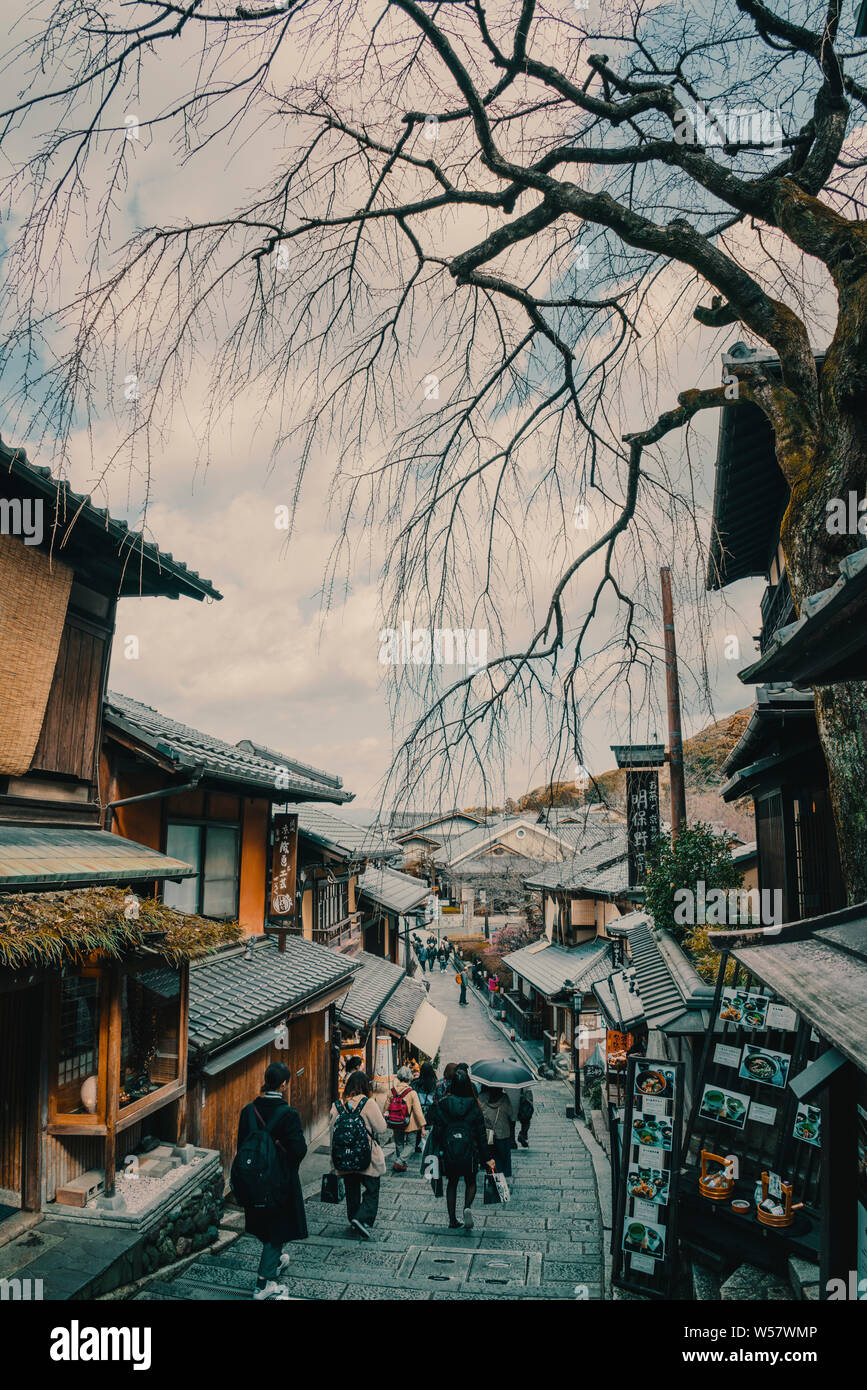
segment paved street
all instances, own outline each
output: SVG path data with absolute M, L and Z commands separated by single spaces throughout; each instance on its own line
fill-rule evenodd
M 600 1298 L 602 1275 L 601 1229 L 591 1160 L 572 1122 L 564 1115 L 568 1094 L 562 1082 L 538 1082 L 533 1085 L 536 1109 L 530 1133 L 530 1150 L 513 1153 L 512 1201 L 504 1208 L 482 1206 L 480 1182 L 473 1232 L 449 1231 L 444 1199 L 435 1200 L 415 1158 L 405 1175 L 391 1174 L 391 1161 L 382 1184 L 379 1214 L 372 1243 L 349 1235 L 344 1207 L 323 1206 L 315 1195 L 306 1201 L 310 1238 L 292 1247 L 292 1273 L 286 1281 L 292 1297 L 306 1299 L 387 1299 Z M 260 1249 L 259 1242 L 245 1235 L 221 1251 L 203 1255 L 179 1275 L 152 1283 L 137 1296 L 141 1299 L 244 1299 L 252 1294 Z M 509 1044 L 471 993 L 468 1006 L 460 1009 L 453 969 L 441 975 L 437 966 L 431 979 L 430 1001 L 449 1015 L 449 1024 L 441 1048 L 441 1062 L 507 1055 Z

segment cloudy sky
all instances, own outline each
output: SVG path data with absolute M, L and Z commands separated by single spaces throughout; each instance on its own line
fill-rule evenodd
M 378 660 L 383 619 L 378 587 L 387 540 L 382 520 L 358 517 L 352 524 L 339 572 L 344 582 L 324 599 L 323 582 L 330 553 L 341 533 L 341 513 L 331 487 L 338 449 L 319 441 L 307 469 L 291 542 L 279 524 L 284 509 L 294 505 L 298 450 L 290 441 L 271 452 L 295 390 L 303 397 L 304 381 L 289 379 L 279 400 L 261 385 L 241 382 L 230 415 L 208 440 L 206 467 L 201 458 L 206 419 L 217 408 L 205 341 L 199 356 L 185 361 L 173 411 L 150 450 L 147 467 L 103 472 L 123 430 L 122 409 L 106 410 L 91 432 L 73 430 L 70 445 L 71 483 L 135 524 L 146 502 L 148 531 L 161 547 L 211 579 L 224 595 L 222 603 L 126 599 L 120 603 L 110 686 L 198 727 L 231 740 L 250 737 L 341 775 L 361 807 L 374 806 L 395 744 L 387 669 Z M 231 142 L 216 140 L 190 161 L 164 126 L 126 143 L 124 183 L 115 192 L 111 239 L 118 245 L 141 226 L 218 216 L 271 177 L 284 134 L 278 123 L 246 131 L 240 121 Z M 751 702 L 735 673 L 752 658 L 762 583 L 748 580 L 711 601 L 704 638 L 678 566 L 684 562 L 674 537 L 664 541 L 656 552 L 645 537 L 642 561 L 650 576 L 669 561 L 675 570 L 686 731 L 703 726 L 711 717 L 698 697 L 701 646 L 706 645 L 716 718 Z M 645 427 L 688 386 L 719 384 L 719 352 L 739 334 L 712 335 L 691 322 L 692 299 L 682 304 L 683 276 L 676 270 L 658 280 L 647 313 L 660 333 L 647 350 L 654 363 L 627 375 L 608 407 L 615 435 Z M 610 743 L 657 733 L 662 738 L 663 683 L 657 679 L 652 698 L 629 722 L 627 698 L 618 688 L 599 701 L 584 725 L 585 763 L 596 772 L 611 766 Z M 694 485 L 703 535 L 707 539 L 718 420 L 707 415 L 687 438 L 675 434 L 666 449 L 672 471 Z M 489 796 L 518 795 L 547 777 L 546 743 L 516 732 L 506 751 L 503 770 L 492 766 Z M 574 536 L 550 543 L 544 520 L 513 506 L 512 525 L 522 528 L 531 566 L 529 587 L 544 598 Z M 190 51 L 150 68 L 135 106 L 116 114 L 128 125 L 166 107 L 190 84 Z M 70 290 L 98 221 L 93 202 L 64 227 L 66 259 L 58 263 L 57 297 Z M 153 384 L 157 351 L 150 357 L 141 340 L 133 353 L 112 360 L 110 394 L 116 407 L 130 372 L 135 374 L 145 395 Z M 8 0 L 10 71 L 26 86 L 26 63 L 16 49 L 45 9 Z M 27 446 L 32 460 L 50 462 L 21 417 L 9 411 L 2 427 L 5 441 Z M 521 639 L 527 628 L 526 604 L 518 596 L 504 614 L 510 637 Z M 417 376 L 444 369 L 437 347 L 415 347 Z M 468 244 L 478 230 L 465 217 L 447 228 L 449 249 Z M 730 634 L 738 638 L 740 659 L 725 659 L 724 642 Z M 467 784 L 458 798 L 466 805 L 478 800 L 479 785 Z M 410 703 L 397 707 L 398 734 L 414 711 Z M 127 637 L 138 637 L 138 657 L 129 660 Z M 282 80 L 295 80 L 291 61 Z M 129 8 L 113 7 L 129 23 Z

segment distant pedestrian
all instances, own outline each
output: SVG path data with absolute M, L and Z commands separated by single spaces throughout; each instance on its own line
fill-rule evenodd
M 454 1062 L 450 1062 L 445 1065 L 442 1078 L 437 1083 L 435 1094 L 435 1098 L 438 1103 L 450 1093 L 452 1081 L 458 1064 Z
M 412 1084 L 418 1096 L 426 1127 L 429 1127 L 436 1098 L 437 1077 L 435 1069 L 430 1061 L 425 1061 L 421 1066 L 418 1077 Z M 415 1152 L 419 1153 L 421 1146 L 421 1137 L 422 1131 L 416 1131 L 416 1139 Z
M 441 973 L 445 972 L 448 962 L 448 951 L 445 945 L 441 945 L 438 952 L 440 969 Z
M 483 1163 L 493 1170 L 494 1162 L 485 1158 L 488 1152 L 483 1114 L 466 1067 L 459 1064 L 453 1074 L 450 1093 L 434 1106 L 431 1146 L 439 1158 L 441 1171 L 446 1180 L 446 1200 L 450 1229 L 459 1229 L 461 1224 L 457 1219 L 457 1194 L 459 1182 L 464 1180 L 463 1226 L 466 1231 L 472 1229 L 474 1223 L 471 1208 L 477 1192 L 476 1173 Z
M 479 1099 L 486 1126 L 488 1139 L 497 1170 L 507 1177 L 511 1177 L 510 1123 L 515 1116 L 508 1094 L 498 1088 L 483 1087 Z
M 380 1108 L 371 1097 L 369 1079 L 363 1071 L 355 1071 L 347 1082 L 342 1104 L 333 1105 L 331 1111 L 331 1150 L 334 1169 L 344 1180 L 347 1214 L 351 1227 L 366 1239 L 370 1239 L 379 1204 L 380 1181 L 386 1170 L 385 1158 L 378 1137 L 384 1134 L 387 1128 Z M 363 1135 L 358 1125 L 347 1121 L 346 1111 L 358 1116 L 364 1127 Z
M 524 1088 L 519 1092 L 517 1111 L 517 1120 L 519 1125 L 518 1142 L 524 1149 L 528 1148 L 529 1127 L 534 1113 L 534 1107 L 533 1094 L 531 1088 Z
M 499 978 L 494 972 L 488 977 L 487 986 L 489 993 L 489 1003 L 492 1009 L 494 1007 L 499 985 Z
M 283 1244 L 292 1241 L 306 1239 L 308 1234 L 303 1197 L 298 1170 L 307 1149 L 298 1113 L 287 1103 L 291 1070 L 283 1063 L 270 1063 L 265 1071 L 262 1092 L 258 1099 L 243 1108 L 239 1117 L 238 1150 L 231 1174 L 232 1187 L 245 1212 L 245 1231 L 262 1242 L 254 1300 L 288 1300 L 288 1288 L 277 1278 L 288 1266 L 291 1257 L 283 1254 Z
M 413 1088 L 413 1076 L 409 1067 L 404 1066 L 399 1069 L 380 1103 L 384 1111 L 385 1122 L 393 1138 L 395 1147 L 395 1161 L 393 1165 L 393 1173 L 407 1172 L 407 1165 L 402 1156 L 404 1149 L 410 1141 L 410 1136 L 419 1133 L 424 1138 L 426 1124 L 417 1093 Z
M 456 980 L 460 988 L 459 1004 L 463 1006 L 467 1005 L 467 981 L 466 977 L 467 973 L 465 965 L 456 973 Z

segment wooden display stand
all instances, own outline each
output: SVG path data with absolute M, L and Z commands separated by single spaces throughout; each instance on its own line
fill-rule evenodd
M 726 1201 L 733 1195 L 735 1186 L 730 1162 L 724 1157 L 702 1149 L 699 1188 L 702 1196 L 712 1201 Z M 710 1162 L 716 1162 L 727 1176 L 725 1181 L 710 1185 L 708 1179 L 720 1175 L 708 1173 Z

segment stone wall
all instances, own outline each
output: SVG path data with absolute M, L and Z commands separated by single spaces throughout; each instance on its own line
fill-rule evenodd
M 187 1255 L 203 1250 L 216 1240 L 224 1203 L 224 1180 L 221 1170 L 204 1178 L 201 1184 L 192 1188 L 185 1200 L 142 1236 L 140 1241 L 76 1296 L 82 1299 L 99 1298 Z

